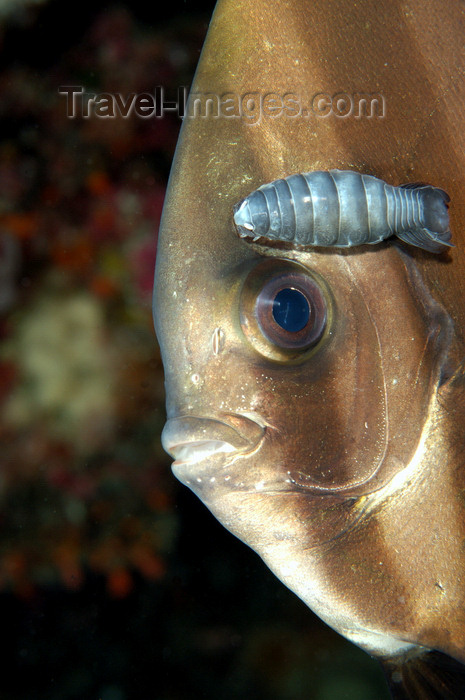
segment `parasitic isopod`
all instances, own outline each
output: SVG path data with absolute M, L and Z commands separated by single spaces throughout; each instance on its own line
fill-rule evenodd
M 449 196 L 444 190 L 428 185 L 416 183 L 399 186 L 392 186 L 375 177 L 352 171 L 331 170 L 292 175 L 261 186 L 238 203 L 234 208 L 234 221 L 241 237 L 263 238 L 293 243 L 300 246 L 346 247 L 377 243 L 393 235 L 408 243 L 434 253 L 439 253 L 451 246 L 448 209 Z

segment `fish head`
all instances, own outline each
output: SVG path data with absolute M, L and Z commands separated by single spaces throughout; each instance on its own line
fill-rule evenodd
M 192 489 L 230 530 L 259 550 L 291 537 L 301 549 L 303 540 L 310 546 L 333 539 L 360 514 L 347 508 L 360 496 L 380 488 L 409 463 L 419 444 L 432 395 L 442 369 L 443 349 L 448 340 L 448 317 L 429 297 L 405 254 L 371 250 L 342 254 L 288 252 L 246 243 L 237 237 L 231 220 L 233 197 L 218 212 L 199 203 L 202 224 L 191 228 L 180 209 L 166 209 L 162 237 L 166 235 L 167 253 L 158 257 L 155 291 L 155 324 L 165 366 L 168 421 L 163 432 L 163 446 L 174 457 L 173 473 Z
M 174 459 L 173 470 L 178 479 L 194 491 L 225 527 L 257 551 L 273 571 L 323 618 L 345 634 L 351 616 L 373 615 L 372 626 L 380 628 L 394 584 L 390 581 L 367 602 L 363 595 L 364 575 L 371 585 L 379 544 L 374 536 L 357 549 L 357 596 L 351 588 L 352 565 L 344 553 L 344 541 L 366 521 L 371 496 L 404 484 L 407 496 L 412 464 L 418 472 L 438 393 L 453 371 L 449 352 L 453 335 L 451 317 L 423 280 L 418 261 L 438 280 L 440 262 L 428 263 L 428 254 L 407 252 L 391 242 L 344 251 L 296 250 L 285 244 L 258 244 L 238 237 L 233 218 L 234 206 L 260 185 L 295 172 L 335 168 L 365 170 L 394 184 L 405 181 L 410 161 L 386 159 L 382 151 L 408 153 L 410 136 L 399 146 L 404 123 L 394 109 L 391 121 L 356 121 L 262 120 L 252 125 L 243 118 L 204 116 L 184 119 L 165 204 L 158 246 L 154 291 L 154 319 L 165 371 L 168 419 L 162 437 L 164 447 Z M 278 16 L 258 3 L 223 1 L 218 4 L 194 83 L 193 94 L 244 96 L 255 85 L 271 87 L 279 94 L 308 90 L 308 78 L 325 80 L 317 49 L 324 55 L 326 33 L 315 42 L 313 30 L 329 22 L 324 3 L 316 3 L 309 15 L 307 2 L 284 3 Z M 370 76 L 385 62 L 385 25 L 375 3 L 369 3 L 370 22 L 360 24 L 373 66 Z M 394 100 L 401 84 L 411 89 L 410 117 L 428 112 L 407 69 L 387 73 L 386 95 Z M 344 40 L 342 49 L 355 67 L 351 84 L 366 78 L 366 65 L 350 41 L 338 15 L 331 18 Z M 255 59 L 248 54 L 256 39 L 256 27 L 261 27 Z M 359 565 L 365 556 L 374 562 Z

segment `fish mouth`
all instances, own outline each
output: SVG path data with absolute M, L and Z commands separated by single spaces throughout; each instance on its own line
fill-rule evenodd
M 195 464 L 201 462 L 208 457 L 212 456 L 219 453 L 229 453 L 237 451 L 234 446 L 227 442 L 219 440 L 207 440 L 205 441 L 195 441 L 188 443 L 182 443 L 171 448 L 170 453 L 174 456 L 175 460 L 174 464 L 178 465 L 183 464 Z
M 209 469 L 220 468 L 230 464 L 238 457 L 254 451 L 262 441 L 265 431 L 265 423 L 260 424 L 253 419 L 240 414 L 228 414 L 221 420 L 191 416 L 181 416 L 168 420 L 163 430 L 161 438 L 163 448 L 174 458 L 172 469 L 175 475 L 184 483 L 189 483 L 192 478 L 198 478 L 200 474 Z

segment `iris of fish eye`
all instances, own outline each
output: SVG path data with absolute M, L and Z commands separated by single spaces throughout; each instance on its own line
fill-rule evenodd
M 310 276 L 291 271 L 275 275 L 264 282 L 256 297 L 254 314 L 260 331 L 266 339 L 276 347 L 284 350 L 293 351 L 305 350 L 314 345 L 322 337 L 326 324 L 326 305 L 321 289 Z
M 272 311 L 273 318 L 280 327 L 289 332 L 294 333 L 301 331 L 308 323 L 310 316 L 310 309 L 308 300 L 299 290 L 287 287 L 281 290 L 274 296 Z
M 240 320 L 242 331 L 254 350 L 264 357 L 274 361 L 298 363 L 303 362 L 320 346 L 320 342 L 330 335 L 325 331 L 332 318 L 331 296 L 323 278 L 317 273 L 294 261 L 276 258 L 269 258 L 258 262 L 251 266 L 240 292 Z

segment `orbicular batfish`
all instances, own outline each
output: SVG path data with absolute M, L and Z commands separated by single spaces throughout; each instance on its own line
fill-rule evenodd
M 354 2 L 347 0 L 219 0 L 195 78 L 172 171 L 159 240 L 154 295 L 154 318 L 165 370 L 168 420 L 161 440 L 174 458 L 173 473 L 195 492 L 225 526 L 255 550 L 282 581 L 330 626 L 383 662 L 394 698 L 465 698 L 462 664 L 465 660 L 465 513 L 463 337 L 465 310 L 464 268 L 465 182 L 465 5 L 462 1 L 402 0 Z M 292 242 L 240 239 L 232 219 L 235 205 L 262 185 L 294 174 L 335 170 L 367 174 L 394 185 L 412 182 L 432 183 L 450 195 L 450 224 L 456 248 L 438 255 L 392 241 L 347 249 L 297 248 Z

